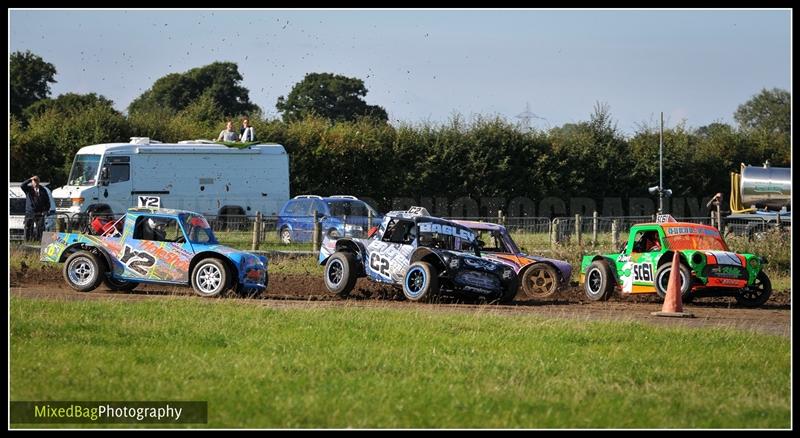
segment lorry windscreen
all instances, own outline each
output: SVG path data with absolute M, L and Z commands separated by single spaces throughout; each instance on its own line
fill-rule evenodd
M 185 214 L 181 216 L 181 220 L 186 231 L 190 242 L 204 244 L 214 244 L 218 243 L 212 229 L 204 217 L 193 215 Z
M 68 181 L 68 185 L 79 185 L 77 186 L 93 185 L 96 183 L 100 160 L 101 156 L 92 154 L 82 154 L 80 155 L 76 155 L 70 174 Z

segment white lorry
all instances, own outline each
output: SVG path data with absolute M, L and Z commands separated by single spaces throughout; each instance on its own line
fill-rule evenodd
M 77 153 L 66 185 L 52 191 L 58 213 L 122 214 L 130 207 L 142 206 L 189 210 L 208 216 L 218 216 L 222 219 L 233 216 L 254 215 L 259 211 L 264 215 L 277 215 L 283 205 L 289 198 L 289 169 L 288 156 L 283 146 L 276 144 L 256 144 L 239 149 L 216 143 L 200 140 L 170 144 L 153 141 L 145 137 L 133 137 L 129 143 L 100 144 L 83 147 Z

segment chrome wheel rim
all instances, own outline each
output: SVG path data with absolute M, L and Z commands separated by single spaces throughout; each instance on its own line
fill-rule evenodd
M 343 277 L 343 273 L 344 269 L 342 263 L 338 260 L 333 260 L 328 266 L 327 279 L 330 284 L 334 286 L 338 286 L 341 282 Z
M 87 257 L 78 257 L 71 262 L 68 271 L 68 275 L 71 282 L 79 286 L 84 286 L 90 283 L 95 274 L 95 269 L 93 264 Z
M 199 290 L 204 294 L 210 295 L 215 293 L 218 289 L 222 281 L 222 274 L 220 270 L 216 265 L 210 264 L 206 264 L 200 268 L 196 277 L 196 282 Z

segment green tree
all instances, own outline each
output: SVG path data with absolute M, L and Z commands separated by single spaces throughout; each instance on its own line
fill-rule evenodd
M 737 108 L 734 118 L 744 131 L 763 131 L 768 133 L 783 134 L 788 135 L 791 129 L 791 96 L 788 91 L 776 88 L 770 90 L 765 89 Z
M 249 90 L 239 84 L 243 79 L 236 64 L 231 62 L 216 62 L 205 66 L 192 69 L 185 73 L 172 73 L 157 80 L 154 85 L 131 103 L 128 111 L 132 114 L 166 108 L 175 113 L 185 109 L 204 95 L 213 99 L 226 116 L 237 116 L 259 110 L 257 106 L 249 101 Z
M 321 117 L 333 121 L 353 121 L 359 118 L 366 117 L 382 121 L 388 120 L 388 115 L 382 107 L 375 105 L 369 105 L 362 99 L 368 92 L 362 80 L 329 73 L 310 73 L 294 86 L 287 97 L 280 96 L 275 107 L 282 113 L 284 121 L 289 122 L 301 120 L 309 116 Z
M 54 65 L 45 61 L 40 57 L 27 50 L 26 52 L 15 52 L 10 55 L 10 106 L 11 114 L 24 121 L 23 113 L 24 109 L 34 103 L 49 96 L 50 92 L 49 83 L 55 83 L 56 69 Z
M 66 114 L 74 114 L 94 105 L 98 105 L 108 107 L 113 111 L 113 102 L 103 96 L 92 93 L 85 94 L 67 93 L 60 95 L 54 99 L 47 98 L 38 101 L 26 108 L 24 111 L 25 118 L 29 120 L 34 117 L 42 114 L 46 111 L 51 110 L 57 111 Z

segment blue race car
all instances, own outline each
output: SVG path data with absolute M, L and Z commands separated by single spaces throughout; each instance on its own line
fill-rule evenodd
M 109 289 L 130 291 L 140 283 L 191 285 L 197 295 L 208 297 L 217 296 L 231 288 L 244 295 L 255 295 L 265 290 L 268 283 L 267 258 L 220 245 L 207 221 L 202 215 L 188 211 L 150 208 L 132 208 L 119 220 L 93 224 L 99 234 L 63 233 L 45 233 L 42 238 L 41 261 L 64 263 L 63 276 L 68 285 L 75 290 L 87 292 L 97 288 L 102 281 Z

